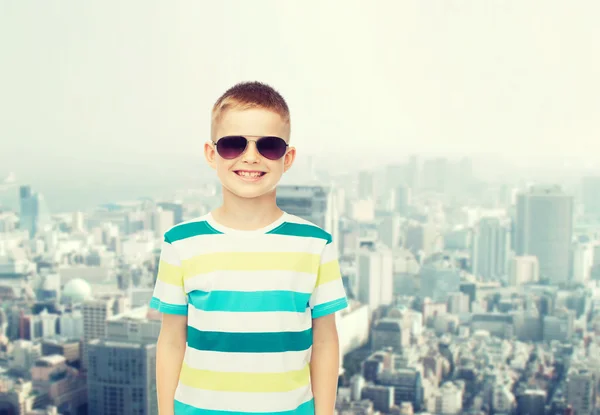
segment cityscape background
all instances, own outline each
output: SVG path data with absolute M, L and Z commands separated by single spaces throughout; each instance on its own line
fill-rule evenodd
M 11 0 L 0 3 L 0 177 L 0 415 L 157 414 L 154 367 L 160 316 L 149 309 L 163 232 L 176 224 L 199 217 L 219 205 L 221 189 L 213 171 L 205 165 L 201 149 L 208 136 L 211 105 L 226 88 L 244 79 L 270 82 L 288 99 L 292 114 L 292 144 L 298 148 L 298 161 L 278 186 L 279 207 L 311 221 L 333 234 L 351 307 L 337 314 L 342 350 L 336 412 L 341 415 L 410 414 L 596 414 L 600 413 L 600 137 L 600 31 L 598 2 L 522 1 L 371 2 L 176 2 L 168 3 L 43 2 Z

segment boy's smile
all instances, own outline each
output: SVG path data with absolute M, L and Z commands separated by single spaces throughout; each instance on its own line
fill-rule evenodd
M 237 170 L 233 172 L 236 173 L 242 180 L 251 182 L 255 182 L 260 180 L 260 179 L 267 173 L 263 171 L 251 170 Z

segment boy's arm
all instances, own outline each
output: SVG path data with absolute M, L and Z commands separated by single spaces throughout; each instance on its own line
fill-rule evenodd
M 315 415 L 334 415 L 339 369 L 339 340 L 336 325 L 335 314 L 330 314 L 325 316 L 313 319 L 313 346 L 310 364 L 311 383 L 315 404 Z
M 186 346 L 187 334 L 187 316 L 174 314 L 163 314 L 160 332 L 157 343 L 156 372 L 156 380 L 159 415 L 174 415 L 174 407 L 175 391 L 177 387 L 181 368 L 183 361 Z

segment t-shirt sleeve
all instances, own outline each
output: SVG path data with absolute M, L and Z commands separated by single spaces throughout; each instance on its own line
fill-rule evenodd
M 312 318 L 319 318 L 334 313 L 347 307 L 348 303 L 342 279 L 336 248 L 330 239 L 323 250 L 320 257 L 320 262 L 316 284 L 309 301 L 309 305 L 312 311 Z
M 187 315 L 188 309 L 188 305 L 187 296 L 184 290 L 183 277 L 183 272 L 180 259 L 175 248 L 165 235 L 164 240 L 162 244 L 157 276 L 152 298 L 149 305 L 152 308 L 166 314 L 170 314 Z

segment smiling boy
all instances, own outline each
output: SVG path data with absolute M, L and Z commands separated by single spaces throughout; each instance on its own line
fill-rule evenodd
M 290 146 L 290 113 L 284 98 L 270 86 L 257 82 L 236 84 L 218 99 L 212 110 L 211 139 L 204 146 L 205 159 L 216 172 L 222 186 L 223 200 L 220 206 L 204 216 L 175 226 L 165 233 L 156 284 L 150 306 L 162 312 L 163 318 L 157 346 L 157 389 L 160 415 L 178 414 L 225 415 L 235 414 L 333 415 L 339 366 L 339 346 L 334 314 L 347 306 L 335 248 L 330 234 L 313 224 L 281 210 L 276 203 L 276 187 L 284 173 L 292 167 L 296 154 L 295 148 Z

